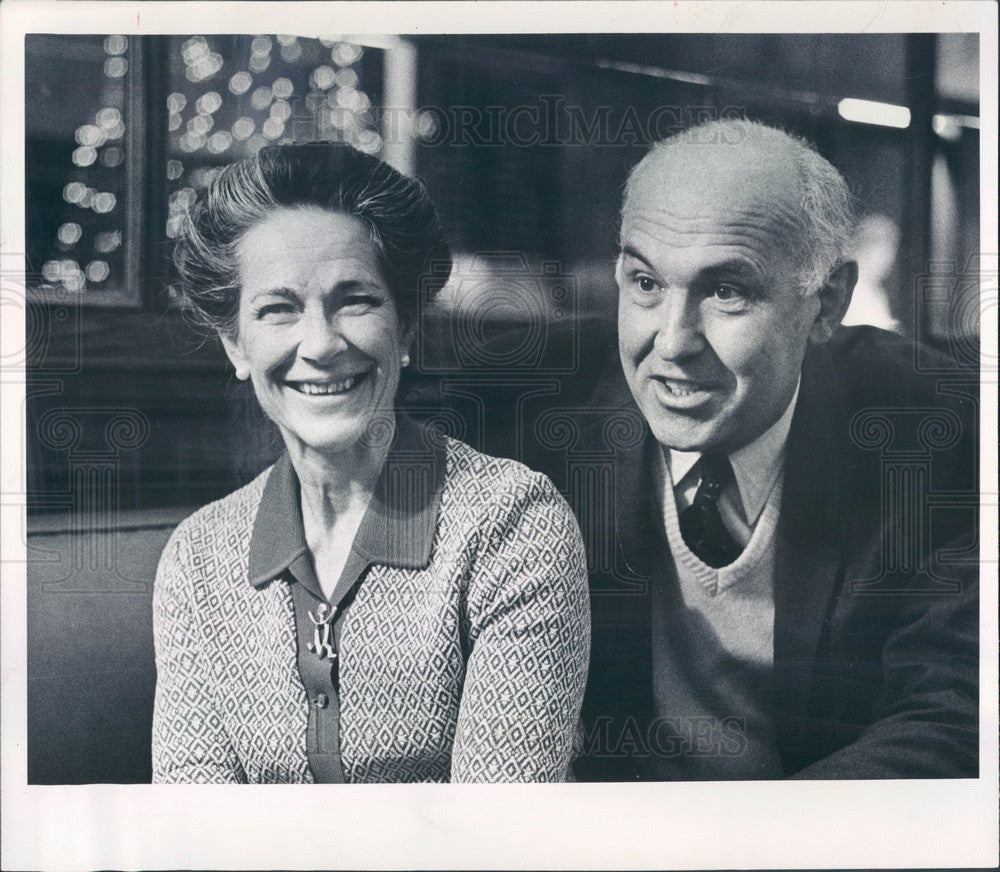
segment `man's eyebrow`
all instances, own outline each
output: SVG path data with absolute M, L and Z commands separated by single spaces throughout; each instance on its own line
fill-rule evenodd
M 652 263 L 630 245 L 626 245 L 621 248 L 621 254 L 640 261 L 648 267 L 648 268 L 653 269 Z
M 712 278 L 718 276 L 732 276 L 747 279 L 759 278 L 760 272 L 752 262 L 741 259 L 729 259 L 715 264 L 708 265 L 699 271 L 699 275 L 705 278 Z M 630 257 L 639 261 L 651 270 L 655 270 L 653 264 L 638 251 L 630 245 L 626 245 L 621 248 L 622 255 Z
M 758 276 L 758 271 L 754 264 L 748 261 L 740 259 L 731 259 L 705 267 L 702 271 L 703 274 L 711 276 L 721 274 L 734 275 L 751 278 Z
M 699 279 L 703 281 L 710 281 L 722 279 L 734 279 L 746 282 L 761 282 L 763 274 L 760 269 L 753 261 L 741 259 L 732 259 L 707 266 L 699 271 Z

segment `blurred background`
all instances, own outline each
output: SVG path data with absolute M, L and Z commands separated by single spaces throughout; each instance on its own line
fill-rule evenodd
M 548 409 L 579 408 L 615 347 L 613 266 L 622 183 L 651 142 L 703 119 L 741 115 L 781 126 L 809 139 L 848 178 L 862 217 L 855 246 L 862 277 L 848 321 L 885 327 L 951 353 L 958 375 L 977 371 L 980 303 L 978 38 L 977 34 L 474 36 L 312 39 L 286 35 L 132 37 L 29 34 L 26 41 L 27 403 L 29 581 L 39 593 L 29 606 L 29 779 L 36 782 L 128 781 L 148 779 L 148 727 L 152 680 L 148 597 L 152 568 L 173 525 L 195 508 L 244 484 L 274 460 L 282 445 L 244 384 L 236 382 L 216 340 L 192 329 L 172 290 L 171 246 L 183 229 L 184 211 L 221 167 L 270 143 L 327 139 L 349 142 L 426 181 L 457 255 L 452 279 L 437 300 L 424 306 L 408 409 L 483 450 L 533 462 L 552 444 L 538 429 Z M 72 740 L 72 760 L 58 751 Z
M 271 142 L 342 139 L 426 180 L 458 257 L 454 277 L 438 308 L 428 309 L 417 372 L 430 376 L 556 378 L 563 393 L 591 380 L 578 367 L 598 364 L 614 342 L 612 275 L 622 183 L 651 142 L 699 119 L 738 114 L 781 125 L 810 139 L 848 178 L 863 216 L 856 245 L 862 278 L 848 322 L 876 324 L 949 349 L 957 358 L 975 364 L 978 342 L 978 48 L 976 35 L 792 35 L 493 36 L 353 41 L 272 35 L 150 37 L 46 35 L 28 36 L 26 94 L 30 370 L 37 380 L 29 405 L 31 512 L 59 511 L 69 484 L 65 435 L 48 412 L 67 405 L 130 410 L 124 445 L 108 446 L 102 426 L 87 425 L 74 451 L 118 451 L 119 508 L 196 505 L 227 492 L 271 461 L 278 444 L 247 395 L 232 384 L 217 341 L 190 330 L 172 295 L 171 243 L 182 230 L 185 210 L 220 167 Z M 504 412 L 493 403 L 497 423 L 468 417 L 465 438 L 500 453 L 514 453 Z

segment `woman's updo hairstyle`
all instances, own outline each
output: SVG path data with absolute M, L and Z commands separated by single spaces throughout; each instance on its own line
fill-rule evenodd
M 197 319 L 216 330 L 236 336 L 240 293 L 237 258 L 237 246 L 245 233 L 277 209 L 313 206 L 354 216 L 367 224 L 403 324 L 412 325 L 417 312 L 422 281 L 429 290 L 442 287 L 451 270 L 451 255 L 436 212 L 423 183 L 402 174 L 379 159 L 340 143 L 319 142 L 265 147 L 256 155 L 225 167 L 191 210 L 186 232 L 175 248 L 174 259 L 179 275 L 179 291 Z

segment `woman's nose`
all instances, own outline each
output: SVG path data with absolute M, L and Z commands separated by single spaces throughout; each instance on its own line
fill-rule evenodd
M 347 344 L 342 334 L 337 316 L 321 312 L 307 312 L 301 322 L 302 335 L 299 344 L 299 353 L 301 357 L 318 362 L 324 362 L 346 348 Z
M 682 359 L 698 354 L 704 348 L 705 342 L 697 300 L 690 294 L 684 292 L 668 293 L 656 313 L 660 319 L 654 342 L 654 349 L 659 356 L 667 360 Z

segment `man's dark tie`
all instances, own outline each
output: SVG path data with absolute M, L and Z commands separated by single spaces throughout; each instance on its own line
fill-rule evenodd
M 706 564 L 714 568 L 726 566 L 736 560 L 742 550 L 723 524 L 718 505 L 720 495 L 733 476 L 731 464 L 725 455 L 708 452 L 700 458 L 701 480 L 692 504 L 680 514 L 680 527 L 684 541 L 695 555 Z

